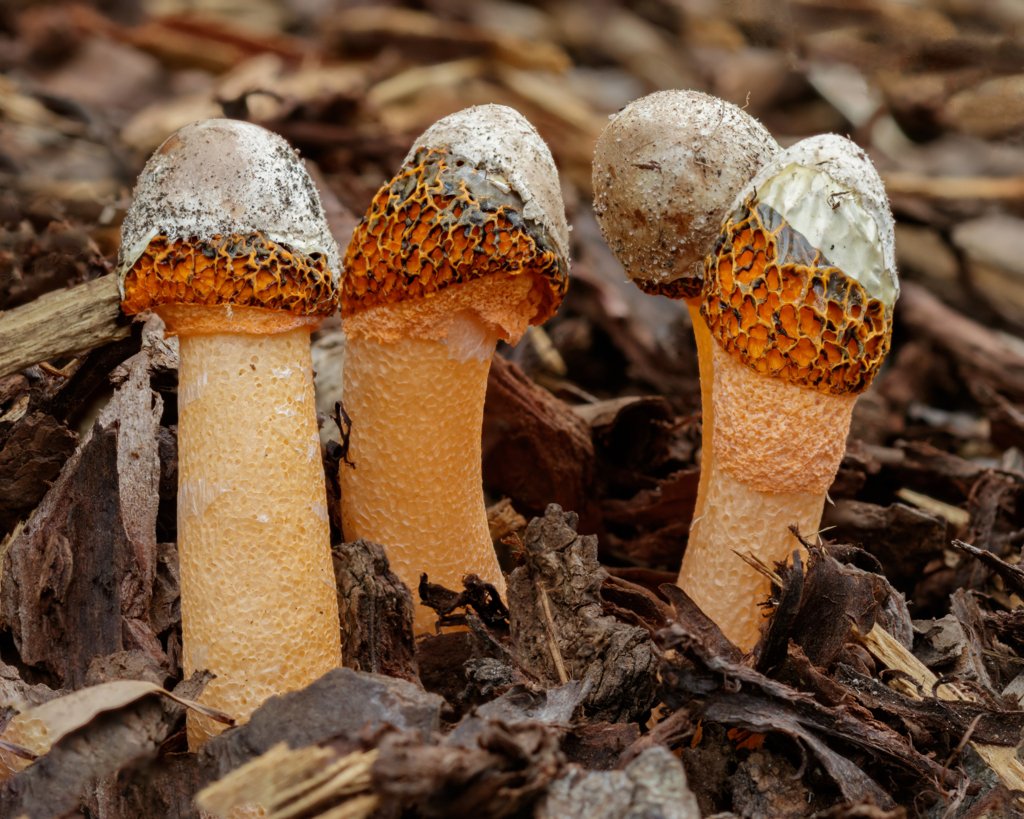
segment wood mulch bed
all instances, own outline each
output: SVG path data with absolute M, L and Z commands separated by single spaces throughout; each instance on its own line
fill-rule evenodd
M 0 816 L 199 817 L 195 796 L 215 815 L 258 797 L 274 816 L 577 817 L 970 817 L 1023 815 L 1024 769 L 1015 752 L 1024 730 L 1024 340 L 1024 22 L 1014 4 L 801 0 L 770 8 L 748 3 L 435 0 L 350 7 L 324 1 L 14 3 L 0 10 L 0 726 L 15 712 L 80 692 L 51 751 L 0 783 Z M 417 134 L 443 114 L 485 101 L 519 108 L 549 142 L 562 176 L 572 242 L 572 287 L 558 316 L 494 360 L 482 434 L 492 533 L 510 575 L 506 601 L 473 577 L 463 589 L 404 588 L 374 543 L 346 543 L 332 520 L 346 665 L 302 691 L 271 700 L 245 725 L 227 731 L 196 754 L 186 752 L 183 703 L 201 694 L 203 675 L 182 680 L 176 557 L 176 343 L 163 339 L 158 322 L 115 320 L 117 296 L 109 278 L 134 179 L 146 157 L 175 127 L 212 115 L 250 119 L 284 135 L 307 157 L 340 244 Z M 857 405 L 848 447 L 824 516 L 821 546 L 809 544 L 806 560 L 779 570 L 762 644 L 745 658 L 672 583 L 686 541 L 696 493 L 701 437 L 695 351 L 684 308 L 636 290 L 602 240 L 589 204 L 592 145 L 610 113 L 649 91 L 690 86 L 747 106 L 783 144 L 820 131 L 848 134 L 870 151 L 892 197 L 902 289 L 888 365 Z M 335 317 L 313 337 L 325 471 L 337 507 L 341 334 Z M 408 616 L 421 599 L 438 612 L 438 635 L 412 642 Z M 0 762 L 21 767 L 14 748 L 0 744 Z

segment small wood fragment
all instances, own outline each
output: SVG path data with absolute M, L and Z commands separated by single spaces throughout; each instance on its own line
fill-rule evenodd
M 650 708 L 655 694 L 655 679 L 659 659 L 647 628 L 620 621 L 605 613 L 600 593 L 608 572 L 597 562 L 597 537 L 577 534 L 578 517 L 552 503 L 542 517 L 531 520 L 524 537 L 523 562 L 508 578 L 511 648 L 521 669 L 540 680 L 563 683 L 579 679 L 589 689 L 582 708 L 593 721 L 627 721 L 638 718 Z
M 338 591 L 338 603 L 345 644 L 343 656 L 346 667 L 413 681 L 417 680 L 412 624 L 413 599 L 409 590 L 391 570 L 384 548 L 362 539 L 334 546 L 332 550 L 334 573 Z
M 497 542 L 503 542 L 505 538 L 517 536 L 525 530 L 528 522 L 513 506 L 510 499 L 506 497 L 487 508 L 488 523 L 491 540 Z
M 25 305 L 0 313 L 0 377 L 51 359 L 85 351 L 125 337 L 130 333 L 129 321 L 121 315 L 117 276 L 110 274 L 74 287 L 45 294 Z
M 925 494 L 910 489 L 902 486 L 896 493 L 897 497 L 919 509 L 944 519 L 953 526 L 962 527 L 968 525 L 970 518 L 969 513 L 965 510 L 944 502 Z
M 971 695 L 954 684 L 943 684 L 937 687 L 938 678 L 907 649 L 882 628 L 876 625 L 865 635 L 860 636 L 861 641 L 871 654 L 888 668 L 900 671 L 928 692 L 933 692 L 936 698 L 949 701 L 975 701 Z M 1010 791 L 1024 791 L 1024 765 L 1016 756 L 1016 749 L 1012 746 L 1000 746 L 971 742 L 971 746 Z M 912 698 L 919 699 L 920 695 L 916 687 L 907 679 L 900 676 L 894 676 L 889 684 Z
M 265 810 L 267 816 L 282 819 L 313 809 L 319 811 L 336 800 L 343 799 L 347 811 L 338 816 L 368 816 L 380 801 L 372 792 L 371 768 L 378 755 L 377 749 L 366 752 L 357 751 L 341 757 L 331 749 L 314 745 L 292 750 L 282 741 L 265 753 L 210 785 L 197 796 L 197 803 L 201 809 L 215 816 L 226 817 L 238 815 L 235 811 L 257 805 Z
M 160 333 L 158 321 L 142 332 L 148 346 L 128 361 L 125 381 L 94 423 L 91 436 L 71 456 L 19 535 L 9 542 L 4 557 L 0 587 L 0 620 L 14 641 L 21 661 L 49 674 L 62 686 L 77 688 L 85 684 L 92 661 L 123 650 L 140 649 L 154 652 L 158 663 L 166 662 L 161 647 L 147 620 L 157 562 L 155 530 L 158 511 L 160 469 L 158 439 L 163 402 L 151 389 L 151 340 Z

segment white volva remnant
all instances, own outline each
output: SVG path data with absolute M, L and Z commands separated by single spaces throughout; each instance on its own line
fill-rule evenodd
M 179 385 L 178 396 L 178 403 L 179 409 L 187 406 L 202 397 L 208 384 L 208 374 L 204 369 L 195 374 L 193 378 L 188 379 Z
M 899 296 L 894 249 L 894 223 L 882 182 L 866 153 L 850 140 L 833 134 L 826 134 L 802 140 L 779 154 L 754 177 L 737 197 L 733 207 L 740 208 L 753 195 L 781 215 L 792 229 L 799 233 L 830 262 L 864 287 L 868 294 L 891 307 Z
M 496 332 L 470 311 L 463 310 L 453 318 L 446 337 L 443 342 L 448 350 L 450 358 L 454 361 L 463 362 L 473 359 L 480 361 L 488 361 L 493 356 L 497 341 Z
M 178 505 L 180 514 L 196 517 L 202 516 L 211 503 L 224 494 L 227 490 L 225 486 L 209 482 L 204 478 L 200 477 L 193 479 L 186 479 L 180 482 L 178 493 L 179 494 Z

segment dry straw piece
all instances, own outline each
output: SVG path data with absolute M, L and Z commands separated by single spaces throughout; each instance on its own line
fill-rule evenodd
M 344 404 L 351 421 L 347 462 L 341 466 L 343 528 L 347 539 L 365 538 L 385 545 L 394 571 L 415 591 L 423 572 L 433 581 L 458 589 L 465 574 L 474 573 L 504 592 L 504 582 L 489 535 L 482 490 L 481 428 L 488 369 L 498 339 L 515 344 L 529 325 L 542 322 L 557 309 L 568 283 L 568 232 L 555 165 L 547 147 L 524 117 L 508 107 L 489 105 L 462 110 L 437 122 L 415 142 L 398 174 L 379 190 L 352 238 L 345 257 L 341 302 L 348 342 L 344 372 Z M 415 624 L 418 634 L 432 630 L 431 612 L 419 606 Z
M 716 343 L 712 346 L 713 460 L 707 467 L 707 492 L 703 513 L 693 524 L 678 582 L 740 648 L 751 649 L 760 635 L 756 602 L 768 596 L 768 580 L 734 555 L 733 550 L 748 551 L 764 565 L 786 560 L 799 543 L 788 528 L 795 525 L 804 536 L 815 535 L 829 488 L 842 458 L 855 399 L 873 380 L 889 347 L 893 307 L 899 292 L 894 259 L 893 221 L 881 181 L 864 152 L 846 138 L 828 135 L 805 139 L 773 158 L 741 192 L 706 262 L 702 312 Z
M 123 228 L 120 266 L 123 308 L 128 314 L 152 309 L 180 339 L 178 406 L 178 523 L 184 672 L 207 668 L 216 675 L 201 700 L 243 721 L 267 696 L 303 687 L 341 662 L 340 632 L 330 548 L 326 497 L 313 396 L 310 332 L 335 306 L 339 261 L 319 197 L 299 157 L 283 139 L 255 125 L 229 120 L 208 120 L 184 127 L 158 147 L 142 172 Z M 193 748 L 220 727 L 208 719 L 189 714 L 189 739 Z

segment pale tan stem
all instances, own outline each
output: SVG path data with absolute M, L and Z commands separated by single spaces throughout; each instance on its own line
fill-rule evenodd
M 706 453 L 701 468 L 708 474 L 702 515 L 692 525 L 678 583 L 742 650 L 751 650 L 758 640 L 761 615 L 757 605 L 767 597 L 769 582 L 739 558 L 733 551 L 747 551 L 767 565 L 786 559 L 800 545 L 788 528 L 794 524 L 805 538 L 817 533 L 827 491 L 845 450 L 845 441 L 856 395 L 835 396 L 791 385 L 780 379 L 761 375 L 739 363 L 714 343 L 710 356 L 714 374 L 712 397 L 714 420 L 711 460 Z
M 340 630 L 330 548 L 326 493 L 315 417 L 309 327 L 271 334 L 186 335 L 180 338 L 178 453 L 179 484 L 178 521 L 184 672 L 207 668 L 216 674 L 200 700 L 243 721 L 269 696 L 301 688 L 341 663 Z M 222 727 L 190 713 L 188 727 L 190 747 L 195 748 Z
M 708 492 L 703 516 L 692 527 L 678 582 L 703 611 L 721 628 L 726 637 L 745 651 L 753 648 L 759 638 L 759 630 L 763 615 L 757 605 L 769 596 L 770 581 L 739 558 L 735 551 L 748 551 L 769 565 L 788 560 L 793 551 L 803 548 L 787 528 L 795 524 L 803 536 L 812 536 L 818 528 L 825 498 L 821 495 L 794 493 L 764 493 L 751 489 L 723 470 L 712 468 L 709 473 Z
M 713 461 L 713 434 L 714 412 L 712 400 L 712 382 L 713 378 L 712 347 L 715 343 L 711 336 L 706 323 L 700 312 L 700 299 L 686 301 L 693 329 L 698 358 L 698 367 L 701 395 L 701 468 L 693 517 L 694 523 L 704 515 L 709 471 L 706 466 Z
M 407 338 L 385 343 L 350 335 L 346 352 L 343 392 L 345 409 L 351 420 L 348 455 L 355 467 L 341 464 L 342 514 L 345 539 L 367 538 L 386 547 L 392 568 L 411 589 L 415 600 L 421 573 L 427 572 L 431 581 L 459 590 L 463 576 L 473 572 L 505 594 L 505 586 L 489 534 L 482 487 L 481 431 L 488 370 L 496 338 L 466 313 L 452 326 L 452 336 L 460 337 L 462 353 L 444 341 Z M 430 609 L 416 604 L 414 628 L 417 634 L 432 633 L 436 617 Z

